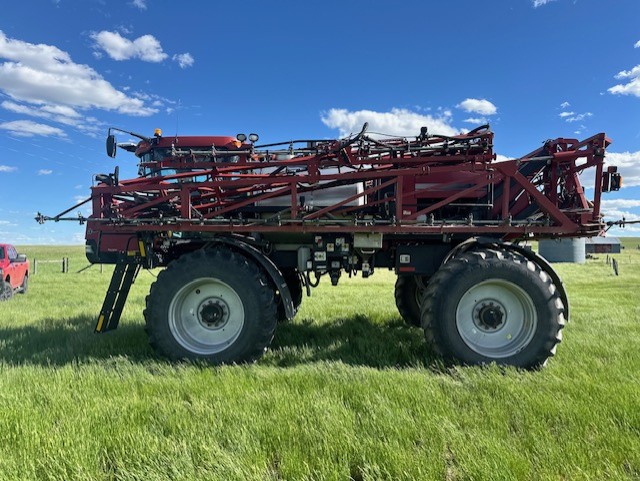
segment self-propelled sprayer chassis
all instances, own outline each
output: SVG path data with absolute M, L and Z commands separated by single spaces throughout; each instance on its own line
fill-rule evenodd
M 113 158 L 119 146 L 139 157 L 139 177 L 121 180 L 117 172 L 97 176 L 90 200 L 94 213 L 86 220 L 86 245 L 89 262 L 117 264 L 96 327 L 97 333 L 116 329 L 130 287 L 139 268 L 165 267 L 152 285 L 144 314 L 151 344 L 159 353 L 174 359 L 203 359 L 216 364 L 255 361 L 268 349 L 278 322 L 294 317 L 306 293 L 325 275 L 336 287 L 343 272 L 369 277 L 378 267 L 396 271 L 395 297 L 398 310 L 407 323 L 423 328 L 429 346 L 446 358 L 469 364 L 494 362 L 528 368 L 542 366 L 555 351 L 570 309 L 563 283 L 546 261 L 518 243 L 530 239 L 595 236 L 605 228 L 600 213 L 601 193 L 619 188 L 621 179 L 615 167 L 604 168 L 605 150 L 611 141 L 602 132 L 585 140 L 558 138 L 515 160 L 497 161 L 493 151 L 493 134 L 486 125 L 459 136 L 430 135 L 425 127 L 413 138 L 369 136 L 365 126 L 359 134 L 337 140 L 299 140 L 256 146 L 257 135 L 163 137 L 159 131 L 151 138 L 125 131 L 141 140 L 136 144 L 117 144 L 110 128 L 106 151 Z M 578 174 L 591 167 L 595 177 L 593 199 L 587 199 Z M 40 216 L 40 220 L 62 220 L 70 209 L 53 218 Z

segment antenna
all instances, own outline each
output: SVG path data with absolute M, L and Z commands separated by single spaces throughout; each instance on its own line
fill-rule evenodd
M 178 102 L 178 104 L 176 108 L 176 130 L 175 137 L 179 136 L 178 135 L 179 121 L 179 114 L 181 107 L 181 99 L 179 99 Z

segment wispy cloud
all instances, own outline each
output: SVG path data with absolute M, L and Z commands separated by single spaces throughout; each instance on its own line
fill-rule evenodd
M 573 112 L 563 112 L 558 115 L 562 118 L 564 118 L 565 121 L 570 123 L 583 121 L 584 120 L 593 116 L 594 115 L 590 112 L 586 112 L 578 114 L 577 114 Z
M 463 122 L 464 122 L 477 125 L 487 124 L 488 123 L 488 119 L 484 117 L 472 117 L 470 118 L 464 119 Z
M 533 7 L 536 8 L 543 6 L 555 0 L 533 0 Z
M 146 0 L 133 0 L 131 4 L 141 10 L 145 10 L 147 9 Z
M 53 173 L 53 170 L 47 169 L 40 169 L 39 171 L 38 169 L 37 175 L 41 176 L 44 175 L 49 175 Z
M 74 127 L 86 133 L 94 134 L 101 130 L 104 125 L 92 117 L 86 117 L 71 107 L 60 105 L 51 105 L 47 104 L 41 105 L 30 105 L 7 100 L 0 103 L 0 107 L 11 112 L 48 120 L 68 126 Z
M 66 134 L 61 129 L 44 124 L 38 123 L 28 120 L 18 120 L 15 121 L 0 123 L 0 129 L 5 130 L 16 136 L 24 137 L 43 136 L 47 137 L 52 136 L 65 138 Z
M 8 173 L 17 171 L 17 168 L 12 166 L 4 165 L 0 165 L 0 173 Z

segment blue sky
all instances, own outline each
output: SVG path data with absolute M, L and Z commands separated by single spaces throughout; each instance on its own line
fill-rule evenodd
M 32 219 L 38 210 L 52 216 L 88 195 L 93 176 L 120 167 L 122 177 L 135 175 L 135 157 L 122 151 L 114 161 L 104 154 L 105 133 L 109 125 L 150 135 L 157 126 L 166 133 L 225 135 L 258 132 L 264 142 L 310 137 L 333 138 L 356 130 L 367 120 L 374 131 L 414 136 L 424 124 L 434 133 L 454 133 L 488 120 L 496 134 L 496 152 L 514 158 L 536 149 L 543 140 L 562 136 L 584 138 L 604 130 L 614 141 L 607 159 L 622 170 L 625 188 L 606 197 L 604 208 L 610 218 L 640 219 L 640 0 L 454 0 L 443 2 L 408 1 L 238 2 L 172 2 L 156 0 L 44 0 L 5 3 L 0 21 L 0 240 L 20 244 L 83 243 L 84 227 L 69 223 L 39 225 Z M 640 224 L 616 234 L 640 236 Z

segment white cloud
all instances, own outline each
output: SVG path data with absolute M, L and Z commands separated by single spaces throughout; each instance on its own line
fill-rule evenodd
M 632 95 L 640 98 L 640 65 L 637 65 L 630 70 L 626 71 L 624 70 L 615 75 L 615 78 L 619 80 L 624 79 L 629 80 L 629 82 L 618 84 L 608 89 L 608 92 L 615 95 Z M 634 48 L 640 48 L 640 40 L 634 44 Z
M 0 59 L 9 60 L 0 64 L 0 89 L 14 100 L 18 100 L 37 105 L 60 106 L 83 109 L 96 108 L 139 116 L 153 115 L 157 110 L 146 107 L 141 99 L 130 97 L 116 89 L 89 66 L 74 63 L 68 53 L 52 45 L 40 44 L 33 44 L 9 38 L 0 30 Z
M 38 169 L 37 175 L 49 175 L 53 173 L 53 171 L 49 169 L 40 169 L 39 171 Z
M 627 95 L 633 95 L 640 98 L 640 77 L 637 77 L 630 82 L 626 84 L 619 84 L 612 87 L 607 90 L 612 94 Z
M 173 55 L 172 60 L 176 61 L 182 69 L 189 67 L 190 67 L 194 64 L 194 60 L 193 56 L 189 53 L 182 53 L 184 54 L 179 54 Z
M 536 8 L 543 6 L 555 0 L 533 0 L 533 7 Z
M 606 152 L 606 161 L 607 165 L 616 166 L 618 167 L 618 172 L 620 172 L 623 180 L 622 184 L 623 188 L 640 185 L 640 151 L 634 152 L 624 152 L 620 153 L 610 152 Z
M 638 65 L 628 71 L 622 71 L 615 75 L 616 80 L 617 79 L 622 79 L 635 78 L 639 76 L 640 76 L 640 65 Z
M 49 136 L 66 137 L 66 134 L 61 129 L 44 124 L 37 123 L 29 120 L 20 120 L 8 122 L 0 123 L 0 129 L 9 131 L 13 135 L 25 137 L 31 137 L 35 135 L 44 136 Z
M 613 152 L 607 152 L 605 159 L 605 167 L 612 166 L 616 166 L 622 177 L 622 189 L 629 187 L 640 186 L 640 151 L 635 152 L 623 152 L 619 153 Z M 595 179 L 595 169 L 586 169 L 580 176 L 580 181 L 585 188 L 593 188 Z
M 467 98 L 456 106 L 468 112 L 475 113 L 482 115 L 492 115 L 496 114 L 497 110 L 496 106 L 492 103 L 485 99 L 481 99 Z
M 419 134 L 421 127 L 426 126 L 431 134 L 454 135 L 460 132 L 450 124 L 451 119 L 450 112 L 446 111 L 439 117 L 421 114 L 405 109 L 394 108 L 388 112 L 380 112 L 368 110 L 350 111 L 346 109 L 338 109 L 334 108 L 322 114 L 321 118 L 323 123 L 333 129 L 339 129 L 339 135 L 343 137 L 355 132 L 359 132 L 365 122 L 369 122 L 369 131 L 400 136 L 414 136 Z
M 95 133 L 102 129 L 103 123 L 92 117 L 84 117 L 75 110 L 69 107 L 60 105 L 50 105 L 46 104 L 39 106 L 21 104 L 11 101 L 4 101 L 0 103 L 0 107 L 12 112 L 53 121 L 67 126 L 71 126 L 88 133 Z
M 103 31 L 96 33 L 92 33 L 91 37 L 95 42 L 94 48 L 100 49 L 107 53 L 112 59 L 119 61 L 137 58 L 144 61 L 157 63 L 162 61 L 169 56 L 163 51 L 159 41 L 153 35 L 144 35 L 134 40 L 130 40 L 121 36 L 118 32 Z
M 564 101 L 564 102 L 560 104 L 560 106 L 562 109 L 566 109 L 566 108 L 570 107 L 570 103 L 568 101 Z
M 0 165 L 0 172 L 8 173 L 17 171 L 17 168 L 12 166 L 2 165 Z
M 147 9 L 146 0 L 133 0 L 132 3 L 132 5 L 140 9 L 141 10 L 145 10 Z
M 486 117 L 481 117 L 477 118 L 473 117 L 472 118 L 468 118 L 463 120 L 463 122 L 479 125 L 486 124 L 488 123 L 488 119 L 484 118 Z
M 575 113 L 572 111 L 568 111 L 566 112 L 562 112 L 558 115 L 562 118 L 573 116 Z
M 640 220 L 640 215 L 631 212 L 613 208 L 604 208 L 604 205 L 601 211 L 606 221 L 613 221 L 620 220 L 623 218 L 627 221 L 636 221 Z
M 627 79 L 631 81 L 625 84 L 618 84 L 608 89 L 608 92 L 612 94 L 623 95 L 633 95 L 640 98 L 640 65 L 637 65 L 628 71 L 622 71 L 615 75 L 615 79 Z
M 640 208 L 640 200 L 636 199 L 603 199 L 601 204 L 603 209 L 605 208 L 610 209 L 619 209 Z

